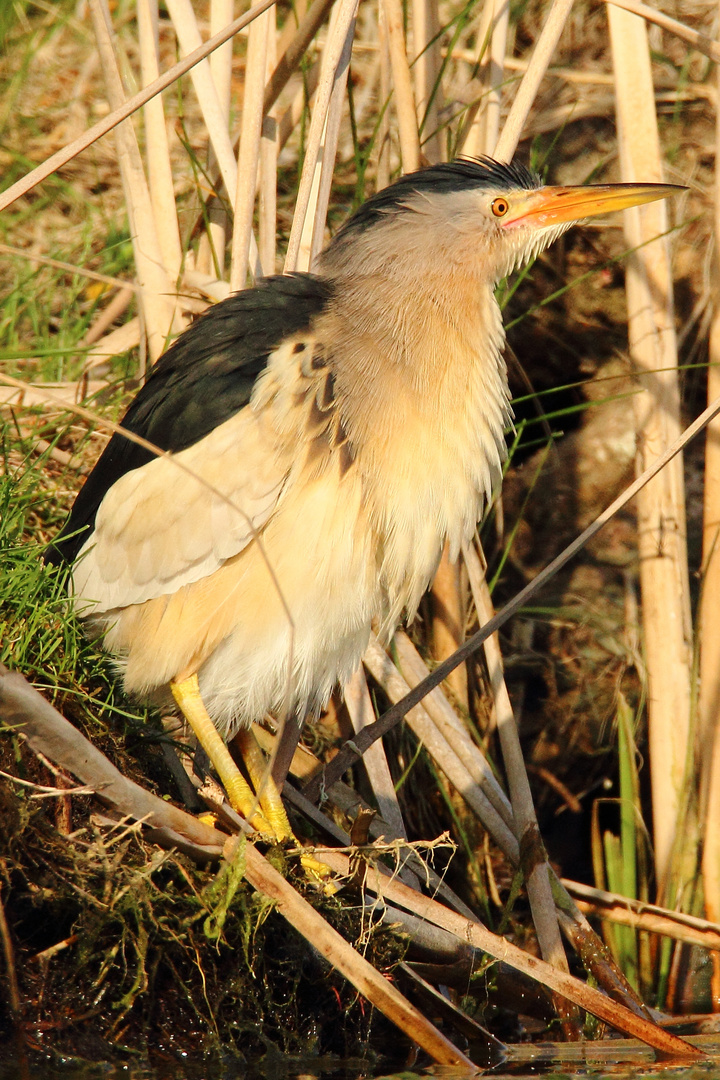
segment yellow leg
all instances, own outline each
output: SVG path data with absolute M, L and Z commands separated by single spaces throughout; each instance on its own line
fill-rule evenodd
M 236 736 L 236 740 L 258 796 L 262 810 L 278 842 L 286 840 L 295 840 L 287 816 L 277 785 L 268 771 L 265 757 L 254 733 L 251 729 L 241 729 Z M 309 854 L 300 856 L 301 863 L 309 879 L 322 884 L 325 895 L 332 895 L 337 889 L 326 880 L 331 872 L 328 866 Z
M 257 812 L 257 799 L 242 775 L 209 716 L 200 695 L 197 675 L 194 674 L 178 682 L 171 682 L 171 689 L 176 702 L 216 770 L 232 807 L 262 833 L 274 835 L 274 831 L 262 815 Z
M 253 785 L 257 793 L 261 808 L 278 842 L 294 838 L 280 794 L 272 777 L 268 772 L 265 758 L 252 730 L 248 729 L 239 729 L 236 739 Z
M 259 793 L 257 798 L 243 777 L 209 716 L 201 697 L 197 673 L 170 684 L 175 700 L 216 770 L 232 806 L 261 833 L 272 836 L 279 842 L 294 838 L 277 787 L 271 777 L 265 778 L 265 766 L 262 752 L 253 734 L 244 730 L 240 736 L 241 749 L 252 780 Z M 323 883 L 324 892 L 331 894 L 336 890 L 335 886 L 325 881 L 330 872 L 328 867 L 311 856 L 301 856 L 301 863 L 310 878 Z M 265 816 L 255 809 L 259 801 Z

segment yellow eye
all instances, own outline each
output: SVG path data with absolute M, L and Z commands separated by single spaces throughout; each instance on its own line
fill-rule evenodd
M 508 201 L 504 198 L 500 197 L 493 200 L 491 207 L 492 213 L 497 217 L 502 217 L 506 215 L 509 209 Z

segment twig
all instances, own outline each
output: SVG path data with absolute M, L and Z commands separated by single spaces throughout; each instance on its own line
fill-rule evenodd
M 8 997 L 8 1006 L 13 1021 L 17 1026 L 21 1019 L 21 1003 L 13 944 L 1 894 L 0 895 L 0 936 L 2 943 L 7 977 Z
M 0 254 L 21 257 L 31 262 L 46 266 L 123 289 L 130 289 L 135 292 L 139 292 L 141 288 L 138 284 L 59 260 L 37 254 L 28 250 L 0 243 Z
M 562 878 L 563 884 L 583 912 L 621 924 L 665 936 L 716 952 L 720 952 L 720 924 L 701 919 L 629 898 Z

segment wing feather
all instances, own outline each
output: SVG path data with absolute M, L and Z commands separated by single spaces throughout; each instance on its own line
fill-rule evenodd
M 308 331 L 333 294 L 330 285 L 311 274 L 298 274 L 265 278 L 253 288 L 239 292 L 211 308 L 179 338 L 153 368 L 148 379 L 131 404 L 122 421 L 124 427 L 165 450 L 178 454 L 202 442 L 246 407 L 270 357 L 285 340 Z M 79 493 L 66 525 L 46 553 L 48 562 L 73 561 L 81 549 L 86 548 L 97 514 L 109 493 L 124 476 L 142 470 L 155 459 L 152 453 L 121 435 L 114 435 Z M 148 513 L 161 529 L 173 518 L 189 514 L 195 495 L 188 486 L 181 505 L 173 507 L 167 498 L 156 504 L 152 483 L 143 477 L 141 488 L 136 491 L 137 479 L 119 490 L 125 495 L 124 505 L 113 505 L 114 528 L 120 533 L 129 526 L 128 518 L 137 519 Z M 279 481 L 271 478 L 269 490 Z M 176 540 L 182 549 L 185 538 Z M 250 467 L 241 462 L 241 472 Z
M 84 615 L 129 606 L 173 592 L 214 572 L 227 560 L 240 553 L 266 524 L 282 497 L 293 462 L 287 448 L 269 442 L 266 428 L 248 406 L 195 445 L 169 458 L 157 458 L 121 477 L 105 495 L 97 515 L 94 532 L 81 551 L 73 572 L 74 593 Z

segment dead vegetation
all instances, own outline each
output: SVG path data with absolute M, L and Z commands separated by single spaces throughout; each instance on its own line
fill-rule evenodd
M 359 8 L 349 72 L 339 63 L 354 5 L 313 3 L 317 30 L 299 42 L 305 4 L 247 23 L 224 58 L 211 61 L 221 112 L 189 73 L 162 94 L 167 149 L 147 137 L 148 112 L 133 119 L 140 150 L 106 135 L 19 195 L 11 186 L 99 122 L 147 83 L 231 19 L 220 3 L 161 9 L 158 54 L 139 37 L 144 0 L 116 4 L 103 60 L 97 43 L 103 3 L 48 8 L 18 2 L 4 25 L 0 160 L 3 167 L 0 335 L 4 369 L 0 663 L 23 675 L 121 771 L 161 799 L 183 804 L 169 749 L 186 752 L 159 722 L 120 698 L 109 668 L 66 614 L 63 583 L 45 571 L 39 559 L 107 436 L 101 418 L 115 420 L 167 336 L 257 270 L 256 237 L 263 271 L 308 267 L 314 249 L 362 198 L 402 170 L 460 152 L 514 151 L 559 183 L 626 179 L 629 153 L 644 146 L 638 179 L 656 179 L 644 138 L 658 126 L 666 179 L 691 188 L 675 219 L 638 238 L 608 226 L 575 231 L 504 292 L 517 427 L 505 489 L 461 571 L 434 592 L 461 628 L 442 634 L 428 603 L 409 640 L 398 634 L 390 659 L 378 648 L 365 659 L 373 702 L 359 686 L 354 703 L 379 715 L 417 684 L 491 614 L 476 570 L 484 557 L 496 608 L 512 598 L 626 487 L 636 468 L 637 431 L 644 432 L 673 357 L 640 359 L 626 328 L 644 304 L 624 288 L 629 251 L 666 230 L 669 236 L 630 255 L 630 276 L 642 277 L 642 254 L 672 259 L 677 335 L 681 380 L 668 390 L 676 431 L 703 409 L 715 275 L 711 216 L 715 154 L 714 10 L 684 7 L 682 20 L 701 40 L 629 16 L 611 43 L 603 6 L 528 3 L 517 11 L 487 4 L 384 3 Z M 679 522 L 672 610 L 650 603 L 659 570 L 640 586 L 636 504 L 625 507 L 500 633 L 509 699 L 494 655 L 476 650 L 443 693 L 436 689 L 384 741 L 388 761 L 353 770 L 354 791 L 338 781 L 323 815 L 307 803 L 308 781 L 353 726 L 339 698 L 296 756 L 291 802 L 298 834 L 317 846 L 358 844 L 366 856 L 336 868 L 349 882 L 335 899 L 309 894 L 291 856 L 267 854 L 305 899 L 417 1008 L 427 1024 L 419 1036 L 411 1006 L 368 1002 L 326 961 L 259 863 L 219 858 L 231 819 L 203 841 L 188 822 L 147 821 L 130 796 L 96 799 L 99 773 L 76 770 L 79 742 L 65 762 L 43 743 L 26 708 L 13 724 L 16 684 L 2 678 L 0 928 L 5 962 L 3 1034 L 33 1054 L 149 1062 L 158 1070 L 209 1057 L 269 1073 L 283 1054 L 302 1072 L 345 1065 L 358 1074 L 401 1068 L 417 1041 L 435 1060 L 486 1063 L 515 1053 L 495 1040 L 586 1035 L 579 1008 L 667 1053 L 688 1050 L 648 1021 L 629 984 L 650 1004 L 699 1011 L 717 1000 L 706 957 L 717 957 L 718 910 L 713 830 L 706 830 L 719 786 L 710 767 L 715 740 L 713 706 L 697 694 L 697 654 L 704 688 L 712 684 L 712 505 L 706 503 L 704 549 L 698 503 L 711 495 L 697 444 L 686 456 L 687 542 L 680 467 L 664 522 Z M 584 963 L 611 998 L 541 963 L 520 871 L 540 864 L 578 973 Z M 625 905 L 578 892 L 583 911 L 625 924 L 605 932 L 611 960 L 555 877 L 555 870 L 636 901 L 682 908 L 694 922 L 675 921 L 658 908 L 629 928 Z M 497 722 L 515 747 L 513 710 L 553 867 L 548 872 L 540 846 L 523 864 L 513 821 L 523 820 L 526 847 L 534 812 L 519 808 L 508 746 L 498 747 Z M 665 703 L 662 763 L 664 795 L 647 762 L 658 674 L 647 646 L 652 635 L 682 703 Z M 373 840 L 400 841 L 404 832 L 431 851 L 400 847 L 403 878 L 381 904 L 369 880 L 378 861 L 396 874 L 392 849 L 370 852 L 370 871 L 358 877 Z M 672 644 L 665 631 L 699 602 L 686 583 L 706 581 L 702 628 Z M 155 269 L 143 264 L 127 216 L 158 233 Z M 636 84 L 621 42 L 636 33 L 633 57 L 652 55 L 650 91 Z M 365 837 L 355 820 L 361 798 L 383 810 Z M 616 93 L 643 104 L 616 134 Z M 147 171 L 148 187 L 119 183 L 136 153 Z M 523 117 L 516 109 L 532 79 L 534 63 L 542 77 Z M 406 891 L 425 879 L 441 913 Z M 475 919 L 508 936 L 505 964 L 492 963 L 501 945 Z M 259 195 L 235 183 L 239 134 L 241 175 L 258 178 Z M 513 806 L 493 775 L 504 753 Z M 435 851 L 432 842 L 447 829 L 459 851 Z M 160 200 L 169 163 L 175 203 Z M 451 987 L 450 1001 L 439 1002 L 428 983 Z M 704 949 L 705 967 L 689 961 L 689 944 Z M 104 82 L 115 60 L 125 88 Z M 382 1014 L 383 1007 L 408 1033 L 404 1042 Z M 666 431 L 655 439 L 653 457 L 673 440 Z M 563 30 L 556 44 L 546 36 L 553 18 Z

